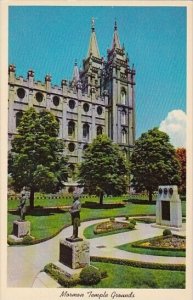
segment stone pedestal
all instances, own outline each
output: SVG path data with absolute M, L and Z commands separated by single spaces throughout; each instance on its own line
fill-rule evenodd
M 170 186 L 159 186 L 158 193 L 158 197 L 156 203 L 156 225 L 166 226 L 176 228 L 181 228 L 182 226 L 182 214 L 181 201 L 179 197 L 178 192 L 177 186 L 173 185 L 168 185 Z
M 28 221 L 14 221 L 13 224 L 13 235 L 19 238 L 23 237 L 27 235 L 30 235 L 30 222 Z
M 72 269 L 77 269 L 85 267 L 85 266 L 90 264 L 89 244 L 89 242 L 85 241 L 74 241 L 72 242 L 68 240 L 60 240 L 60 246 L 59 261 L 66 266 Z

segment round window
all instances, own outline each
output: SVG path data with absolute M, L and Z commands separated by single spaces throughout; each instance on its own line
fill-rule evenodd
M 89 110 L 89 104 L 88 103 L 84 103 L 83 108 L 85 112 L 88 112 Z
M 74 109 L 75 105 L 75 101 L 74 100 L 70 100 L 69 103 L 69 105 L 70 109 Z
M 99 106 L 98 105 L 97 110 L 98 115 L 101 115 L 103 110 L 102 109 L 102 108 L 103 107 Z
M 23 99 L 25 96 L 25 90 L 22 88 L 18 88 L 17 90 L 17 94 L 20 99 Z
M 53 98 L 53 102 L 55 106 L 58 106 L 60 101 L 60 98 L 58 96 L 54 96 Z
M 73 143 L 69 143 L 68 148 L 70 152 L 73 152 L 75 149 L 75 144 Z
M 37 92 L 36 95 L 36 99 L 38 102 L 42 102 L 43 100 L 43 94 L 41 92 Z

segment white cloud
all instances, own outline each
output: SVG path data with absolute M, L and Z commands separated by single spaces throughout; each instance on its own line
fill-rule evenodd
M 166 118 L 160 123 L 159 130 L 165 132 L 169 135 L 171 144 L 173 144 L 174 147 L 186 147 L 186 115 L 184 111 L 180 110 L 174 110 L 170 112 L 169 112 Z

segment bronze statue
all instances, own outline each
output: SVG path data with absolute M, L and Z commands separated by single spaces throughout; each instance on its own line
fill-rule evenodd
M 29 198 L 29 193 L 26 189 L 26 187 L 23 187 L 23 188 L 20 194 L 20 203 L 18 207 L 18 209 L 20 213 L 20 221 L 25 221 L 26 207 L 27 202 L 26 204 L 26 202 Z
M 79 199 L 79 195 L 76 193 L 74 193 L 73 196 L 73 204 L 70 209 L 69 211 L 71 215 L 71 217 L 73 228 L 73 234 L 70 239 L 77 239 L 78 237 L 78 228 L 80 225 L 80 216 L 81 204 Z

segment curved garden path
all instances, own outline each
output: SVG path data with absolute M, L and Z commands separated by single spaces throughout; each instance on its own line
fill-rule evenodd
M 36 277 L 46 264 L 58 261 L 59 255 L 59 240 L 71 236 L 72 232 L 72 226 L 69 226 L 62 231 L 54 238 L 39 244 L 28 246 L 14 246 L 8 247 L 8 259 L 7 263 L 8 279 L 7 287 L 32 287 Z M 185 257 L 171 257 L 155 256 L 132 253 L 117 249 L 116 246 L 127 243 L 160 235 L 162 235 L 163 229 L 155 228 L 149 224 L 137 223 L 136 230 L 128 232 L 119 233 L 107 236 L 90 239 L 90 256 L 121 258 L 138 261 L 159 263 L 166 264 L 185 264 Z M 87 227 L 102 221 L 100 220 L 92 220 L 94 221 L 82 222 L 79 232 L 79 236 L 83 238 L 83 230 Z M 185 230 L 179 234 L 185 235 Z

